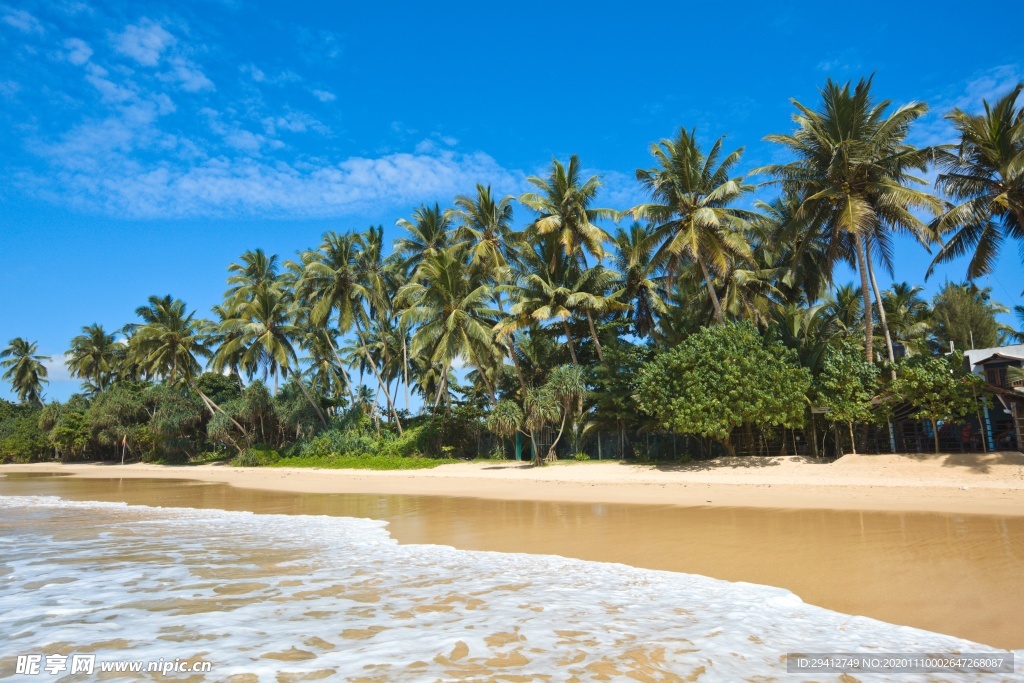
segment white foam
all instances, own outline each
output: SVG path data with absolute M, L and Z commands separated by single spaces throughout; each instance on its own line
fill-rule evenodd
M 0 497 L 0 605 L 0 636 L 6 638 L 2 654 L 47 652 L 56 645 L 68 652 L 96 651 L 103 658 L 166 659 L 195 657 L 215 663 L 209 680 L 223 680 L 235 673 L 255 673 L 260 680 L 276 680 L 277 673 L 334 670 L 338 676 L 376 676 L 386 680 L 481 679 L 498 672 L 521 676 L 552 675 L 554 680 L 645 672 L 658 681 L 671 672 L 685 678 L 703 669 L 702 680 L 731 681 L 773 676 L 805 680 L 784 672 L 786 652 L 979 652 L 993 649 L 953 637 L 808 606 L 790 591 L 766 586 L 550 556 L 464 551 L 442 546 L 396 544 L 381 521 L 351 518 L 279 515 L 67 501 L 52 497 Z M 266 658 L 294 649 L 306 652 L 303 662 Z M 955 677 L 902 675 L 892 680 L 959 680 Z M 862 680 L 889 680 L 879 674 Z

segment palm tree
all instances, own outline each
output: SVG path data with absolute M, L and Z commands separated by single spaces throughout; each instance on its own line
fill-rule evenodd
M 51 360 L 48 356 L 37 355 L 37 342 L 32 342 L 20 337 L 11 340 L 6 348 L 0 352 L 0 366 L 6 369 L 2 377 L 11 383 L 12 388 L 22 403 L 42 405 L 42 396 L 43 384 L 48 383 L 47 377 L 48 372 L 43 362 Z
M 904 346 L 908 356 L 928 352 L 928 335 L 930 331 L 930 310 L 928 302 L 919 293 L 924 289 L 919 286 L 911 286 L 906 283 L 894 283 L 891 289 L 882 293 L 882 305 L 885 309 L 893 339 Z
M 615 251 L 613 264 L 620 275 L 617 287 L 623 292 L 622 300 L 630 304 L 629 319 L 635 333 L 640 337 L 648 337 L 656 326 L 656 317 L 666 313 L 664 277 L 658 274 L 660 270 L 653 257 L 656 246 L 653 228 L 635 221 L 628 230 L 618 229 L 614 238 Z
M 268 255 L 260 248 L 243 253 L 240 259 L 241 263 L 233 263 L 228 266 L 229 276 L 226 280 L 231 287 L 224 293 L 224 299 L 233 302 L 247 301 L 253 298 L 256 290 L 268 286 L 278 278 L 278 255 Z
M 836 288 L 834 292 L 825 298 L 824 307 L 824 313 L 830 329 L 830 334 L 845 338 L 862 335 L 864 327 L 864 320 L 862 298 L 862 291 L 850 283 Z
M 268 373 L 274 377 L 274 395 L 278 392 L 279 379 L 293 373 L 298 374 L 298 360 L 293 341 L 301 336 L 302 330 L 292 323 L 291 293 L 275 281 L 254 289 L 251 300 L 241 302 L 234 308 L 233 316 L 221 323 L 221 332 L 228 341 L 219 348 L 213 358 L 212 367 L 217 373 L 234 363 L 246 371 L 250 378 L 261 368 L 265 379 Z M 317 403 L 310 395 L 299 375 L 293 379 L 317 414 L 323 425 L 327 425 L 326 419 Z
M 926 104 L 913 102 L 900 107 L 887 116 L 890 101 L 874 102 L 870 92 L 872 78 L 860 80 L 852 92 L 849 83 L 841 85 L 828 79 L 822 93 L 822 104 L 817 112 L 791 99 L 798 112 L 793 116 L 798 128 L 792 135 L 768 135 L 765 139 L 783 146 L 797 158 L 786 165 L 769 165 L 752 172 L 771 174 L 786 190 L 804 197 L 801 212 L 810 225 L 822 224 L 830 261 L 835 262 L 846 253 L 853 252 L 861 281 L 865 326 L 865 354 L 873 362 L 873 311 L 871 292 L 880 300 L 869 251 L 873 240 L 885 245 L 885 231 L 895 229 L 908 231 L 926 245 L 934 238 L 928 226 L 913 214 L 913 209 L 924 208 L 938 213 L 942 203 L 926 192 L 908 187 L 909 183 L 924 185 L 924 181 L 909 174 L 912 170 L 924 171 L 934 151 L 928 149 L 918 149 L 905 142 L 911 124 L 928 110 Z M 887 323 L 881 310 L 883 328 L 887 330 Z
M 128 357 L 142 368 L 147 374 L 165 379 L 171 385 L 181 382 L 189 383 L 202 372 L 197 357 L 208 358 L 212 354 L 205 338 L 206 321 L 194 318 L 195 312 L 186 312 L 186 303 L 170 296 L 159 297 L 149 296 L 149 305 L 137 308 L 135 313 L 144 320 L 142 325 L 132 324 L 125 327 L 130 336 Z
M 499 312 L 489 307 L 490 289 L 488 285 L 475 283 L 470 279 L 468 269 L 463 259 L 463 248 L 456 247 L 425 258 L 420 264 L 413 281 L 400 290 L 399 299 L 410 304 L 401 314 L 404 321 L 420 325 L 412 337 L 412 351 L 414 355 L 429 350 L 431 361 L 442 364 L 442 377 L 446 376 L 455 358 L 463 357 L 475 367 L 486 385 L 492 401 L 496 401 L 495 390 L 487 378 L 485 367 L 493 363 L 496 349 L 492 329 Z M 440 401 L 444 381 L 434 400 L 435 409 Z
M 1015 105 L 1024 85 L 1019 83 L 1014 89 L 999 99 L 991 106 L 984 100 L 985 114 L 974 115 L 955 109 L 946 116 L 960 134 L 960 143 L 956 151 L 942 149 L 937 151 L 937 166 L 941 171 L 935 186 L 956 202 L 936 220 L 934 227 L 939 234 L 956 231 L 936 255 L 927 274 L 931 275 L 933 267 L 973 251 L 967 272 L 968 279 L 974 279 L 991 271 L 1001 245 L 1007 238 L 1024 239 L 1024 108 Z
M 635 207 L 631 213 L 637 218 L 645 218 L 658 223 L 653 240 L 661 243 L 655 258 L 667 268 L 670 287 L 683 260 L 689 260 L 698 265 L 712 303 L 717 325 L 724 325 L 724 317 L 714 283 L 714 274 L 724 275 L 733 259 L 749 259 L 749 247 L 744 235 L 748 213 L 728 206 L 754 187 L 743 183 L 742 177 L 729 178 L 729 173 L 742 156 L 743 147 L 721 158 L 724 137 L 716 140 L 706 156 L 700 148 L 693 132 L 681 127 L 676 139 L 664 139 L 650 148 L 658 166 L 650 170 L 638 169 L 635 176 L 652 196 L 654 202 Z
M 492 194 L 491 187 L 476 184 L 477 196 L 461 195 L 455 199 L 455 210 L 452 215 L 459 220 L 459 226 L 455 233 L 455 240 L 469 245 L 470 266 L 482 272 L 493 274 L 507 266 L 509 258 L 515 258 L 515 247 L 519 240 L 511 225 L 513 217 L 512 197 L 508 195 L 497 201 Z
M 438 254 L 450 245 L 452 236 L 452 220 L 449 212 L 441 210 L 436 202 L 433 207 L 422 205 L 414 211 L 411 221 L 406 219 L 400 219 L 395 223 L 409 234 L 394 241 L 394 253 L 401 259 L 403 269 L 409 275 L 423 259 Z
M 564 255 L 585 264 L 585 250 L 600 261 L 604 255 L 603 243 L 611 237 L 594 222 L 598 220 L 615 218 L 615 211 L 591 207 L 601 186 L 599 177 L 593 176 L 583 181 L 579 157 L 572 155 L 567 166 L 553 158 L 551 171 L 547 178 L 531 176 L 526 180 L 540 191 L 522 194 L 519 202 L 540 214 L 527 228 L 527 233 L 536 239 L 553 238 L 562 248 Z M 553 253 L 549 268 L 553 271 L 556 266 Z
M 793 304 L 803 302 L 812 305 L 821 300 L 832 277 L 833 262 L 826 258 L 827 240 L 822 238 L 820 225 L 815 225 L 808 215 L 800 210 L 803 203 L 802 198 L 790 192 L 784 192 L 781 196 L 770 202 L 757 201 L 754 206 L 758 213 L 752 222 L 758 248 L 754 248 L 755 260 L 767 267 L 782 269 L 774 284 L 786 304 Z
M 618 300 L 624 292 L 614 290 L 614 285 L 619 281 L 619 274 L 600 265 L 581 270 L 575 265 L 570 268 L 570 276 L 572 280 L 572 291 L 567 300 L 567 305 L 577 314 L 581 312 L 586 319 L 599 361 L 604 361 L 602 349 L 593 318 L 594 314 L 603 314 L 627 310 L 629 306 Z
M 117 370 L 119 352 L 124 346 L 115 341 L 115 335 L 107 333 L 100 324 L 93 324 L 82 328 L 82 334 L 71 339 L 71 346 L 65 361 L 71 376 L 88 381 L 99 392 L 103 392 L 110 384 Z

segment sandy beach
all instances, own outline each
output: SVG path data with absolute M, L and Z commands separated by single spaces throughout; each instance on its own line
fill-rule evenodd
M 818 463 L 802 457 L 738 458 L 659 466 L 624 464 L 616 462 L 560 463 L 540 468 L 514 462 L 502 461 L 444 465 L 433 469 L 388 471 L 281 468 L 238 468 L 227 465 L 171 466 L 144 464 L 37 464 L 0 466 L 0 472 L 53 472 L 88 478 L 165 478 L 227 483 L 237 487 L 301 493 L 360 493 L 429 495 L 516 500 L 805 509 L 943 512 L 1024 516 L 1024 454 L 1003 452 L 990 454 L 848 455 L 832 463 Z

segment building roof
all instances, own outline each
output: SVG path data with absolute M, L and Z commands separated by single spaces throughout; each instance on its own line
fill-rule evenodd
M 969 350 L 964 352 L 964 360 L 972 370 L 977 366 L 983 364 L 984 362 L 996 359 L 1006 361 L 1024 361 L 1024 344 L 1016 344 L 990 348 Z

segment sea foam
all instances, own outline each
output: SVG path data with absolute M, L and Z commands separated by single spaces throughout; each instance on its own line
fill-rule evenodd
M 937 653 L 997 651 L 965 640 L 807 605 L 791 592 L 772 587 L 553 556 L 466 551 L 435 545 L 399 545 L 389 536 L 384 522 L 354 518 L 278 515 L 60 500 L 56 497 L 0 497 L 0 637 L 0 676 L 13 672 L 15 654 L 96 653 L 100 660 L 194 659 L 214 663 L 205 680 L 278 680 L 279 673 L 372 681 L 499 680 L 840 680 L 836 674 L 787 675 L 785 655 L 791 652 L 904 652 Z M 978 675 L 874 675 L 857 676 L 859 680 L 978 680 Z M 1024 680 L 1009 673 L 993 680 Z

